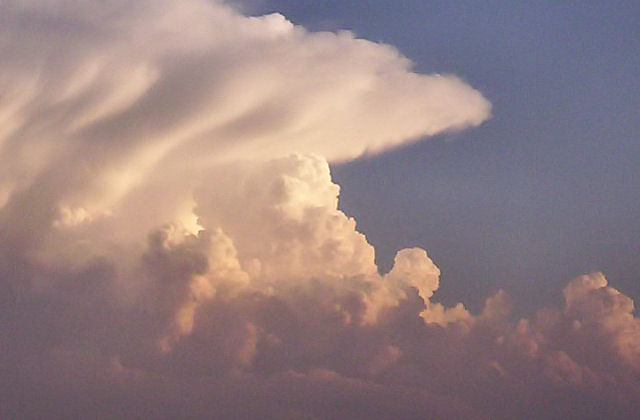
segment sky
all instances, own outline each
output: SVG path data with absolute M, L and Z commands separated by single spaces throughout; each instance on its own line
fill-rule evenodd
M 0 3 L 0 273 L 0 415 L 7 418 L 400 419 L 637 418 L 640 401 L 640 323 L 633 303 L 639 299 L 640 154 L 639 7 L 635 2 L 575 3 L 375 1 L 169 0 L 123 1 L 10 0 Z
M 252 3 L 259 12 L 280 10 L 295 22 L 319 30 L 349 29 L 364 38 L 392 44 L 413 61 L 418 71 L 456 74 L 481 91 L 493 104 L 491 119 L 477 129 L 442 136 L 391 152 L 333 167 L 333 177 L 342 187 L 341 205 L 375 246 L 381 266 L 390 267 L 394 252 L 409 245 L 426 248 L 442 270 L 443 284 L 438 296 L 450 302 L 460 298 L 474 306 L 481 304 L 483 297 L 503 287 L 529 311 L 558 297 L 556 291 L 567 279 L 584 272 L 601 270 L 619 289 L 636 298 L 640 297 L 640 178 L 640 98 L 640 30 L 637 24 L 640 8 L 637 2 L 627 1 L 577 3 L 554 1 L 530 2 L 494 1 L 404 1 L 400 2 L 284 1 Z

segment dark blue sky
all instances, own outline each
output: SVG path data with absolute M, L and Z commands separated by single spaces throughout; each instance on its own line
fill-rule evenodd
M 532 309 L 561 298 L 560 290 L 572 276 L 599 269 L 608 277 L 610 284 L 638 300 L 640 296 L 640 34 L 640 1 L 581 2 L 571 1 L 514 2 L 510 1 L 478 1 L 377 0 L 369 1 L 267 0 L 245 7 L 253 14 L 277 11 L 311 30 L 351 29 L 360 37 L 392 44 L 415 62 L 416 71 L 457 74 L 483 93 L 493 104 L 493 118 L 480 128 L 436 138 L 383 155 L 333 167 L 334 180 L 342 186 L 341 207 L 358 221 L 358 227 L 376 247 L 380 265 L 388 269 L 396 250 L 409 246 L 423 246 L 442 271 L 442 285 L 435 298 L 450 303 L 461 300 L 474 310 L 498 288 L 504 288 L 521 307 Z

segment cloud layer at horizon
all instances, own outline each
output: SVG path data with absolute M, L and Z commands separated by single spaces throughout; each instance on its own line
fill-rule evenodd
M 374 262 L 374 249 L 356 228 L 356 222 L 338 209 L 339 186 L 332 182 L 328 163 L 394 148 L 428 135 L 476 126 L 490 117 L 490 104 L 481 94 L 455 76 L 414 74 L 410 61 L 389 46 L 358 39 L 349 33 L 311 33 L 279 16 L 247 17 L 214 0 L 77 3 L 73 1 L 7 1 L 0 5 L 0 321 L 0 366 L 8 385 L 0 395 L 2 415 L 30 417 L 271 418 L 511 418 L 528 414 L 540 417 L 631 416 L 640 396 L 640 321 L 633 316 L 633 301 L 610 286 L 600 272 L 573 279 L 564 290 L 564 307 L 542 309 L 531 319 L 514 319 L 505 291 L 488 298 L 481 314 L 470 314 L 461 303 L 449 309 L 431 299 L 439 286 L 439 270 L 421 248 L 400 250 L 390 273 L 380 274 Z

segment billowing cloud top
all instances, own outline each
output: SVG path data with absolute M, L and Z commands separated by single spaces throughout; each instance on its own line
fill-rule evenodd
M 247 17 L 218 2 L 201 0 L 123 1 L 8 1 L 0 3 L 0 327 L 0 372 L 6 385 L 0 392 L 0 415 L 10 418 L 335 418 L 442 418 L 587 417 L 593 414 L 630 416 L 640 395 L 640 321 L 634 317 L 632 300 L 609 286 L 599 273 L 576 278 L 564 289 L 565 307 L 540 310 L 533 319 L 513 319 L 505 292 L 489 298 L 481 314 L 470 314 L 462 304 L 449 308 L 431 300 L 439 285 L 439 270 L 421 248 L 400 250 L 390 273 L 378 273 L 373 249 L 348 216 L 338 209 L 339 187 L 332 182 L 328 163 L 380 151 L 441 132 L 475 126 L 488 119 L 490 106 L 481 94 L 456 77 L 412 73 L 410 62 L 391 47 L 355 38 L 351 33 L 311 33 L 278 15 Z
M 201 0 L 124 1 L 84 2 L 51 1 L 7 1 L 0 5 L 1 68 L 0 139 L 2 146 L 0 196 L 5 202 L 12 191 L 24 188 L 41 177 L 55 177 L 58 183 L 71 184 L 68 188 L 98 190 L 101 200 L 117 199 L 156 171 L 182 171 L 184 166 L 200 168 L 233 158 L 243 159 L 276 157 L 294 152 L 318 154 L 330 160 L 346 160 L 368 152 L 376 152 L 428 135 L 480 124 L 488 117 L 490 106 L 481 94 L 453 76 L 422 75 L 411 72 L 411 63 L 391 47 L 353 38 L 352 33 L 309 33 L 277 14 L 249 19 L 218 3 Z

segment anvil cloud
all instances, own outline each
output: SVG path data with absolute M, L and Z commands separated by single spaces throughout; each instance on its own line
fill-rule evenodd
M 564 291 L 564 307 L 541 309 L 533 319 L 513 319 L 506 292 L 489 298 L 481 314 L 471 314 L 462 304 L 449 308 L 431 300 L 439 285 L 439 270 L 421 248 L 400 250 L 390 272 L 382 275 L 374 263 L 374 250 L 353 220 L 338 209 L 339 186 L 332 182 L 328 163 L 384 151 L 438 133 L 477 126 L 490 117 L 490 104 L 480 93 L 455 76 L 413 73 L 410 62 L 392 47 L 358 39 L 351 33 L 311 33 L 278 15 L 247 17 L 217 1 L 193 0 L 69 2 L 57 1 L 4 1 L 0 6 L 0 336 L 0 366 L 5 385 L 0 392 L 0 413 L 8 417 L 167 418 L 507 418 L 528 413 L 539 416 L 629 415 L 640 394 L 640 322 L 633 314 L 633 302 L 596 273 L 573 279 Z

